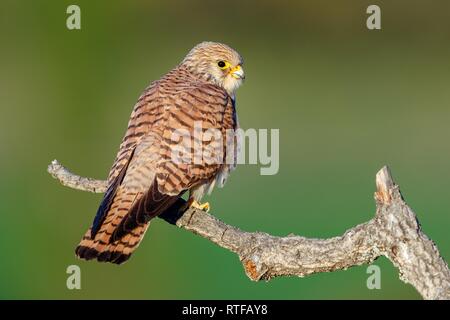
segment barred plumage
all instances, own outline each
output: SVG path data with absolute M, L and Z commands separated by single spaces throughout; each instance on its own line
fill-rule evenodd
M 152 218 L 162 213 L 186 191 L 190 191 L 190 198 L 199 201 L 205 191 L 213 187 L 217 178 L 223 179 L 236 164 L 210 163 L 203 161 L 192 163 L 175 163 L 172 158 L 173 147 L 175 143 L 172 138 L 174 131 L 182 129 L 194 135 L 194 123 L 201 121 L 203 133 L 209 129 L 218 129 L 226 138 L 226 130 L 236 129 L 237 125 L 234 104 L 234 93 L 243 80 L 242 59 L 239 54 L 228 46 L 219 43 L 205 42 L 191 50 L 182 63 L 158 80 L 152 83 L 139 98 L 132 112 L 127 129 L 108 178 L 108 189 L 100 206 L 93 224 L 83 238 L 76 250 L 77 256 L 84 259 L 121 263 L 126 261 L 139 244 L 147 229 Z M 214 149 L 225 146 L 227 142 L 211 139 L 211 141 L 200 141 Z M 224 60 L 229 64 L 229 70 L 218 67 L 216 62 Z M 184 149 L 195 157 L 193 146 Z

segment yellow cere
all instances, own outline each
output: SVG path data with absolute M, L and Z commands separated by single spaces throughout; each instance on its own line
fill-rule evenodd
M 229 74 L 236 79 L 243 79 L 245 78 L 244 73 L 241 67 L 241 65 L 237 65 L 229 71 Z

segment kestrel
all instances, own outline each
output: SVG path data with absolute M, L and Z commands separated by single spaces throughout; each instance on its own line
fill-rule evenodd
M 203 195 L 210 192 L 216 184 L 222 186 L 230 172 L 236 166 L 236 155 L 233 161 L 226 161 L 228 149 L 224 148 L 222 162 L 208 162 L 203 159 L 189 162 L 174 161 L 172 156 L 173 148 L 177 143 L 173 138 L 173 132 L 180 129 L 192 133 L 194 129 L 194 123 L 200 122 L 202 126 L 201 130 L 215 129 L 223 134 L 223 141 L 212 140 L 207 143 L 225 146 L 229 144 L 225 139 L 227 130 L 235 130 L 238 126 L 235 105 L 235 92 L 244 80 L 243 59 L 236 51 L 224 44 L 212 42 L 203 42 L 193 48 L 179 65 L 158 80 L 151 83 L 139 98 L 133 109 L 126 132 L 108 178 L 108 188 L 99 207 L 91 228 L 87 231 L 76 249 L 76 255 L 82 259 L 121 264 L 127 260 L 140 243 L 149 225 L 151 219 L 161 214 L 188 190 L 189 193 L 188 205 L 207 210 L 210 204 L 199 204 Z M 195 150 L 191 146 L 184 149 L 194 157 Z

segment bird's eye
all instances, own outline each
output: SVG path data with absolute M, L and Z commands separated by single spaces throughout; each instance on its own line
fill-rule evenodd
M 227 64 L 223 61 L 219 61 L 218 64 L 219 67 L 223 69 L 225 68 Z

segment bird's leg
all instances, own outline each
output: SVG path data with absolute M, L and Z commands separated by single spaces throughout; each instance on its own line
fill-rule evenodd
M 189 197 L 186 204 L 185 203 L 184 209 L 186 210 L 189 208 L 193 208 L 201 210 L 207 212 L 209 212 L 211 206 L 208 202 L 202 203 L 200 203 L 200 199 L 202 198 L 206 191 L 205 187 L 208 185 L 203 184 L 203 185 L 192 188 L 189 191 Z

